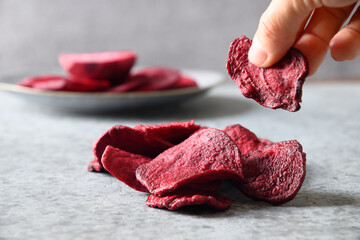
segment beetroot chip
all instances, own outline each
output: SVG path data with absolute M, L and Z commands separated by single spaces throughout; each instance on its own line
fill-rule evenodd
M 92 148 L 95 156 L 94 160 L 89 163 L 88 168 L 89 171 L 102 171 L 104 170 L 101 163 L 101 158 L 103 153 L 108 145 L 115 147 L 127 152 L 141 155 L 152 158 L 156 157 L 159 154 L 173 145 L 173 144 L 151 136 L 141 131 L 124 126 L 118 125 L 111 128 L 107 131 L 93 144 Z
M 89 88 L 91 87 L 98 91 L 104 91 L 110 88 L 111 84 L 109 80 L 99 79 L 81 78 L 77 78 L 73 76 L 70 76 L 69 79 L 73 84 L 79 84 L 88 86 Z
M 128 92 L 133 91 L 147 84 L 148 79 L 145 77 L 140 75 L 138 76 L 132 76 L 128 77 L 126 81 L 108 90 L 108 92 Z
M 137 181 L 135 174 L 136 169 L 142 164 L 150 162 L 152 158 L 140 155 L 127 152 L 117 148 L 111 146 L 107 146 L 102 156 L 101 162 L 104 167 L 107 171 L 118 179 L 126 184 L 132 188 L 136 190 L 144 192 L 148 192 L 147 188 L 143 186 L 140 182 Z
M 226 134 L 221 131 L 216 129 L 209 128 L 197 132 L 181 143 L 167 150 L 160 154 L 152 161 L 139 167 L 136 172 L 137 179 L 152 193 L 159 196 L 163 196 L 175 191 L 181 187 L 195 183 L 205 183 L 217 180 L 231 179 L 242 180 L 241 170 L 241 162 L 239 150 L 235 144 Z
M 258 145 L 258 149 L 259 148 L 263 147 L 267 145 L 269 145 L 275 143 L 267 139 L 261 138 L 259 138 L 260 144 Z
M 249 152 L 254 151 L 265 146 L 273 143 L 269 140 L 265 139 L 260 139 L 252 132 L 239 124 L 235 124 L 226 127 L 222 130 L 236 143 L 242 155 L 246 154 Z
M 110 87 L 110 83 L 105 80 L 98 80 L 84 79 L 81 81 L 73 81 L 70 79 L 62 76 L 52 75 L 45 75 L 43 76 L 34 76 L 26 78 L 17 84 L 19 85 L 32 88 L 41 90 L 56 91 L 66 91 L 85 92 L 102 91 Z
M 192 121 L 186 122 L 175 122 L 167 124 L 149 125 L 138 125 L 133 128 L 137 129 L 142 131 L 152 136 L 169 142 L 175 145 L 185 140 L 186 139 L 195 132 L 200 129 L 200 125 L 196 125 L 192 119 Z
M 147 83 L 143 86 L 136 89 L 136 91 L 155 91 L 160 90 L 167 89 L 174 85 L 178 82 L 180 78 L 180 74 L 179 71 L 174 69 L 162 67 L 151 67 L 149 68 L 145 68 L 132 75 L 132 77 L 137 77 L 141 76 L 147 78 Z
M 299 110 L 302 94 L 302 87 L 309 70 L 308 63 L 305 57 L 297 50 L 293 48 L 277 63 L 271 67 L 267 68 L 261 68 L 251 64 L 248 60 L 248 52 L 253 41 L 244 36 L 241 36 L 233 41 L 229 50 L 227 65 L 228 72 L 231 77 L 236 83 L 245 97 L 252 98 L 260 104 L 273 109 L 280 108 L 293 112 Z
M 281 204 L 286 202 L 292 200 L 300 189 L 304 180 L 306 171 L 305 167 L 306 159 L 301 146 L 296 140 L 292 140 L 268 145 L 261 149 L 242 156 L 243 160 L 243 170 L 244 180 L 238 186 L 242 191 L 243 193 L 252 198 L 265 201 L 274 204 Z
M 88 171 L 99 172 L 101 172 L 106 171 L 101 162 L 101 158 L 95 157 L 94 158 L 94 159 L 88 163 Z
M 45 75 L 41 76 L 33 76 L 25 78 L 20 82 L 16 85 L 33 88 L 37 84 L 46 83 L 52 80 L 60 80 L 54 83 L 55 87 L 57 84 L 60 85 L 62 85 L 62 81 L 63 82 L 67 80 L 65 77 L 56 75 Z M 61 83 L 59 84 L 58 83 L 59 81 Z M 54 88 L 53 86 L 52 88 Z M 57 86 L 56 88 L 58 88 Z
M 168 88 L 169 89 L 176 89 L 183 88 L 196 87 L 198 86 L 196 81 L 190 77 L 186 76 L 181 76 L 179 80 L 173 85 Z
M 172 195 L 160 197 L 154 194 L 150 194 L 145 204 L 150 207 L 165 208 L 171 210 L 175 210 L 180 208 L 184 206 L 195 205 L 207 205 L 216 209 L 220 210 L 224 210 L 229 208 L 232 203 L 230 199 L 219 194 L 220 193 L 213 192 L 201 191 L 197 189 L 193 190 L 194 189 L 188 189 L 184 190 L 180 190 Z
M 64 70 L 74 76 L 78 78 L 103 79 L 110 80 L 114 85 L 122 82 L 126 79 L 128 75 L 130 70 L 134 64 L 136 60 L 136 54 L 130 51 L 122 51 L 118 52 L 111 52 L 89 53 L 68 53 L 59 55 L 59 61 Z

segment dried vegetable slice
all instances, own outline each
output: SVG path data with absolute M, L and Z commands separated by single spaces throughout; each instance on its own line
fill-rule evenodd
M 232 202 L 230 199 L 216 192 L 209 192 L 197 189 L 184 189 L 186 190 L 181 190 L 171 195 L 160 197 L 154 194 L 149 195 L 145 204 L 150 207 L 162 208 L 166 208 L 170 210 L 176 210 L 182 207 L 192 205 L 207 205 L 216 209 L 221 210 L 226 210 L 231 206 Z
M 139 130 L 140 130 L 154 137 L 164 140 L 173 144 L 177 144 L 183 141 L 189 137 L 189 136 L 195 132 L 200 129 L 200 125 L 196 125 L 193 120 L 192 121 L 186 122 L 175 122 L 167 124 L 147 125 L 138 125 L 133 128 Z
M 306 156 L 303 152 L 302 147 L 295 139 L 291 141 L 286 141 L 265 146 L 265 147 L 254 152 L 251 152 L 246 155 L 242 156 L 243 160 L 243 170 L 244 180 L 237 185 L 243 193 L 252 198 L 265 201 L 274 204 L 281 204 L 291 200 L 294 198 L 300 189 L 304 180 L 306 171 Z
M 136 169 L 142 164 L 150 162 L 153 159 L 142 155 L 130 153 L 117 148 L 115 148 L 110 145 L 106 147 L 101 159 L 102 164 L 107 171 L 118 179 L 126 184 L 130 187 L 136 190 L 144 192 L 148 192 L 148 189 L 143 186 L 142 184 L 137 181 L 135 174 Z
M 143 77 L 147 79 L 145 84 L 142 86 L 136 89 L 136 91 L 155 91 L 160 90 L 167 89 L 174 85 L 180 80 L 181 76 L 179 71 L 171 68 L 161 67 L 148 67 L 150 68 L 145 68 L 138 71 L 131 76 L 134 77 Z
M 139 88 L 147 84 L 147 78 L 143 76 L 129 76 L 126 81 L 107 90 L 109 92 L 115 92 L 119 93 L 124 92 L 129 92 L 134 91 Z
M 245 36 L 241 36 L 233 41 L 230 46 L 228 57 L 227 66 L 228 72 L 231 77 L 236 83 L 245 97 L 252 98 L 260 104 L 266 107 L 274 109 L 277 108 L 281 108 L 293 112 L 299 110 L 302 94 L 302 87 L 309 70 L 307 59 L 297 50 L 293 48 L 277 63 L 271 67 L 267 68 L 261 68 L 254 65 L 248 61 L 248 52 L 252 43 L 252 41 Z
M 252 132 L 239 124 L 235 124 L 226 127 L 222 130 L 236 143 L 242 155 L 247 154 L 248 152 L 256 150 L 264 146 L 273 143 L 269 140 L 265 139 L 260 139 Z
M 111 128 L 107 131 L 98 139 L 94 143 L 92 147 L 95 156 L 93 161 L 89 162 L 88 169 L 90 171 L 104 171 L 103 167 L 101 163 L 101 158 L 103 153 L 108 145 L 115 147 L 128 152 L 145 156 L 153 158 L 168 148 L 173 146 L 173 144 L 154 137 L 139 130 L 134 129 L 126 126 L 118 125 Z
M 109 88 L 110 84 L 108 80 L 101 80 L 83 79 L 80 81 L 73 81 L 72 79 L 61 76 L 55 75 L 46 75 L 42 76 L 37 76 L 27 77 L 17 84 L 20 86 L 28 87 L 41 90 L 60 91 L 88 92 L 103 91 Z
M 173 85 L 168 88 L 169 89 L 171 89 L 186 88 L 191 87 L 197 87 L 197 83 L 196 82 L 193 78 L 186 76 L 181 76 L 179 80 Z
M 239 150 L 235 144 L 226 134 L 221 131 L 216 129 L 209 128 L 200 131 L 192 135 L 187 139 L 181 143 L 167 150 L 162 153 L 152 161 L 139 167 L 136 172 L 136 177 L 150 192 L 159 196 L 163 196 L 167 194 L 175 191 L 181 187 L 193 183 L 204 183 L 216 180 L 235 179 L 239 181 L 242 179 L 241 172 L 241 162 Z
M 68 72 L 69 74 L 78 78 L 103 79 L 112 80 L 110 81 L 115 85 L 125 81 L 131 69 L 135 62 L 137 57 L 135 53 L 130 51 L 121 51 L 117 52 L 109 52 L 87 53 L 64 53 L 59 55 L 59 61 L 64 70 Z

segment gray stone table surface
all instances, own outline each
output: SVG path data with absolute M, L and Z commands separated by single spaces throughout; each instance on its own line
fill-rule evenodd
M 295 113 L 264 108 L 253 101 L 244 98 L 234 84 L 229 82 L 215 89 L 203 97 L 178 105 L 141 110 L 130 110 L 109 114 L 84 113 L 80 114 L 59 111 L 25 102 L 0 91 L 0 239 L 212 239 L 360 239 L 360 82 L 313 83 L 309 80 L 304 87 L 302 110 Z M 217 211 L 201 207 L 172 211 L 150 208 L 145 205 L 147 194 L 134 191 L 109 174 L 87 172 L 87 162 L 92 159 L 91 146 L 95 139 L 113 125 L 120 124 L 131 126 L 138 124 L 156 124 L 177 121 L 187 121 L 193 119 L 201 125 L 218 128 L 237 123 L 250 129 L 260 137 L 278 141 L 296 139 L 302 144 L 307 156 L 307 175 L 302 188 L 294 200 L 280 206 L 250 200 L 228 184 L 224 185 L 220 192 L 234 200 L 231 208 L 225 211 Z

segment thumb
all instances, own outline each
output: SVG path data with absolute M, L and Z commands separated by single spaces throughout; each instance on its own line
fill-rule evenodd
M 315 2 L 321 2 L 319 1 L 291 0 L 273 0 L 261 17 L 258 28 L 254 36 L 252 45 L 249 51 L 249 61 L 254 64 L 260 67 L 268 67 L 274 64 L 281 59 L 295 42 L 298 32 L 302 31 L 309 16 L 313 9 L 318 7 Z

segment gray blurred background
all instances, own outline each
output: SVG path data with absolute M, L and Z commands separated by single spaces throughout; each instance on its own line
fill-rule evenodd
M 59 1 L 41 0 L 0 0 L 0 73 L 7 73 L 17 71 L 26 71 L 46 73 L 60 68 L 57 61 L 57 55 L 62 52 L 82 52 L 109 51 L 129 49 L 138 53 L 139 57 L 137 64 L 142 66 L 157 65 L 163 65 L 177 68 L 210 69 L 226 72 L 225 67 L 228 47 L 232 40 L 240 35 L 245 35 L 252 37 L 255 32 L 260 16 L 270 1 L 250 0 L 63 0 Z M 328 56 L 324 63 L 313 78 L 360 77 L 360 60 L 339 63 L 334 61 Z

